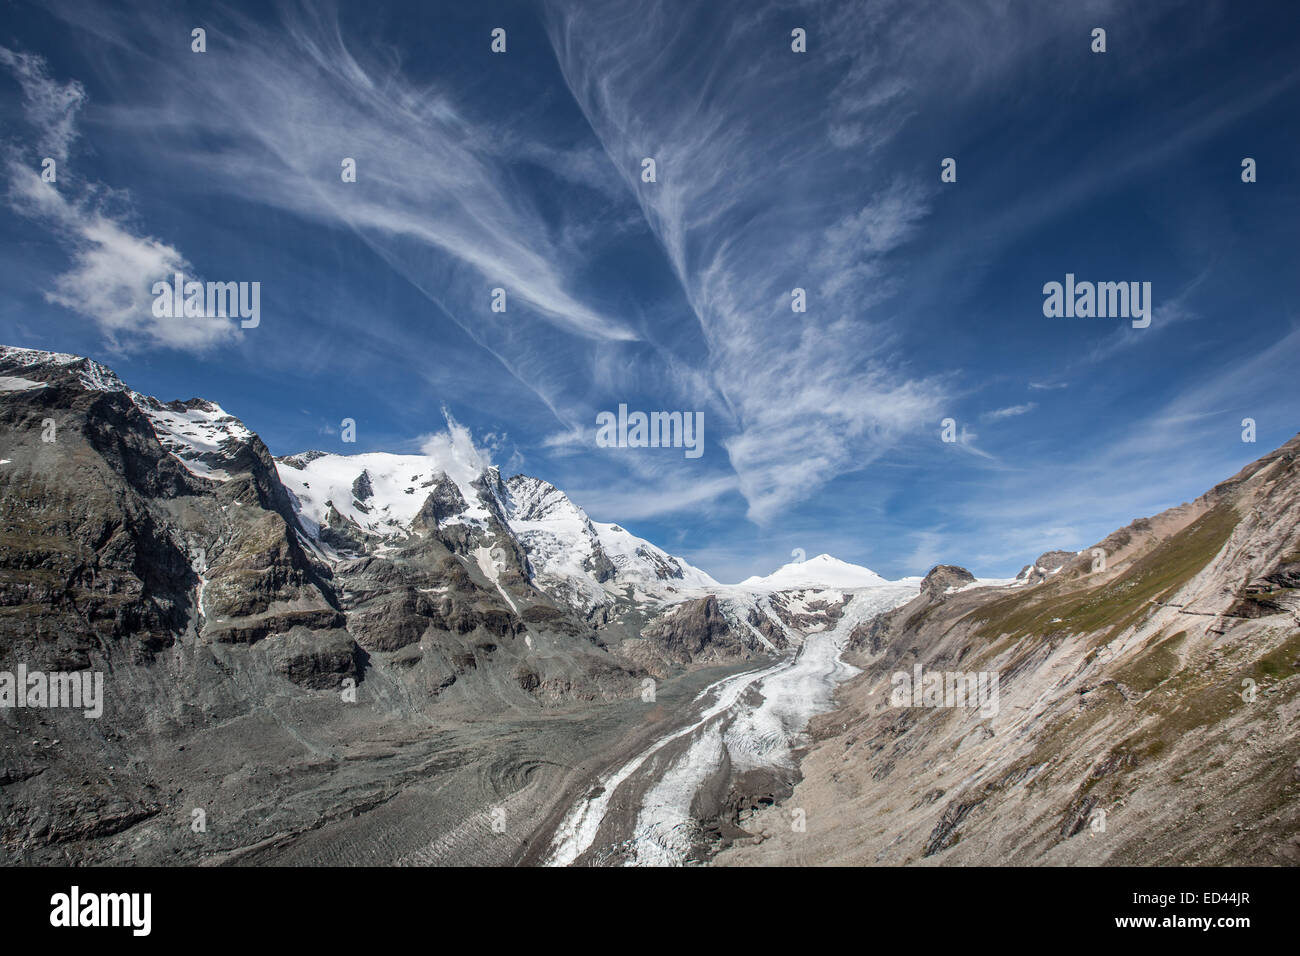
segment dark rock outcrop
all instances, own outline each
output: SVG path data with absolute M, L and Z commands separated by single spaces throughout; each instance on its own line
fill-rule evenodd
M 923 580 L 921 586 L 921 591 L 932 599 L 940 600 L 952 589 L 965 586 L 975 582 L 975 576 L 964 568 L 953 565 L 936 565 Z
M 684 664 L 705 659 L 712 660 L 732 659 L 745 656 L 749 649 L 748 643 L 742 640 L 720 609 L 717 596 L 710 595 L 684 602 L 644 628 L 642 637 L 669 660 Z

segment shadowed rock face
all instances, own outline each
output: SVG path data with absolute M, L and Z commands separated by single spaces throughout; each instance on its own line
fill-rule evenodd
M 785 630 L 769 617 L 759 613 L 756 609 L 749 612 L 747 616 L 747 622 L 751 625 L 770 642 L 773 646 L 783 650 L 788 646 L 789 640 Z
M 643 634 L 646 640 L 663 653 L 668 659 L 683 663 L 698 659 L 706 652 L 717 658 L 742 656 L 747 650 L 735 634 L 730 623 L 722 614 L 716 596 L 710 595 L 700 599 L 684 602 L 669 616 L 646 628 Z
M 108 391 L 85 387 L 77 365 L 15 363 L 13 355 L 0 354 L 0 368 L 45 386 L 7 394 L 0 403 L 0 429 L 8 438 L 10 463 L 0 473 L 4 544 L 0 559 L 7 654 L 23 654 L 41 664 L 62 646 L 81 648 L 75 655 L 85 663 L 91 646 L 104 664 L 122 657 L 139 664 L 186 634 L 198 641 L 249 644 L 300 625 L 326 631 L 344 626 L 328 568 L 308 555 L 300 544 L 297 520 L 265 446 L 254 436 L 206 454 L 205 464 L 219 463 L 230 478 L 219 482 L 194 475 L 164 448 L 144 410 L 182 412 L 213 407 L 200 401 L 165 405 L 119 388 Z M 47 442 L 43 422 L 55 423 Z
M 1300 733 L 1300 611 L 1291 570 L 1300 556 L 1300 440 L 1299 436 L 1198 499 L 1118 530 L 1094 546 L 1107 555 L 1095 572 L 1090 552 L 1048 552 L 1035 566 L 1059 572 L 1009 586 L 947 591 L 962 575 L 947 566 L 934 569 L 916 599 L 856 630 L 847 659 L 864 670 L 843 688 L 841 708 L 813 722 L 818 743 L 801 766 L 805 776 L 789 802 L 837 823 L 820 832 L 792 835 L 781 807 L 751 827 L 765 837 L 760 845 L 740 845 L 719 856 L 719 863 L 952 864 L 1122 864 L 1283 865 L 1300 863 Z M 896 706 L 890 694 L 898 674 L 911 675 L 918 665 L 925 672 L 998 675 L 997 713 L 990 717 L 963 706 Z
M 426 498 L 425 503 L 417 516 L 417 527 L 429 530 L 437 529 L 439 522 L 462 514 L 468 507 L 457 486 L 445 475 L 439 475 L 433 480 L 432 487 Z
M 365 501 L 373 496 L 373 489 L 368 471 L 363 470 L 353 483 L 351 491 L 354 497 L 359 501 Z
M 72 374 L 40 376 L 30 371 L 24 376 L 47 384 L 0 401 L 0 434 L 4 434 L 7 464 L 0 469 L 0 613 L 7 647 L 43 664 L 86 664 L 89 651 L 103 640 L 123 641 L 130 658 L 142 660 L 172 643 L 192 612 L 191 587 L 197 580 L 167 518 L 151 507 L 152 500 L 182 498 L 197 493 L 200 484 L 158 445 L 147 420 L 123 392 L 87 392 Z M 54 442 L 42 442 L 45 421 L 53 422 Z

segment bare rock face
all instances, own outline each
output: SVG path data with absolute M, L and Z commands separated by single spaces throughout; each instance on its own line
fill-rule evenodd
M 584 569 L 591 573 L 594 579 L 600 583 L 604 583 L 614 578 L 616 574 L 616 568 L 605 552 L 596 547 L 584 560 Z
M 951 565 L 938 565 L 933 568 L 922 581 L 921 591 L 934 600 L 940 600 L 951 590 L 974 583 L 976 579 L 969 571 L 962 567 Z
M 721 612 L 715 595 L 683 603 L 671 613 L 645 629 L 644 636 L 671 658 L 683 663 L 698 659 L 706 649 L 716 655 L 738 654 L 741 646 L 733 633 L 731 625 Z
M 1043 553 L 1033 564 L 1023 567 L 1017 576 L 1017 580 L 1024 581 L 1030 584 L 1040 584 L 1057 574 L 1068 573 L 1069 569 L 1073 568 L 1080 556 L 1076 552 L 1054 550 Z
M 799 631 L 817 630 L 834 625 L 841 617 L 847 600 L 842 594 L 835 592 L 824 594 L 818 590 L 798 588 L 787 591 L 775 593 L 769 596 L 766 603 L 767 607 L 786 627 Z M 761 622 L 754 625 L 770 637 L 772 624 L 769 620 L 766 629 Z M 780 633 L 781 642 L 786 641 L 783 629 Z
M 747 615 L 747 621 L 775 647 L 782 650 L 789 646 L 789 639 L 785 630 L 769 617 L 759 613 L 757 609 L 751 609 Z M 828 621 L 827 624 L 833 624 L 833 621 Z
M 859 655 L 875 656 L 882 653 L 895 634 L 929 617 L 939 603 L 961 598 L 958 592 L 977 580 L 967 569 L 954 565 L 936 565 L 923 580 L 916 599 L 859 625 L 851 632 L 847 647 L 850 656 Z
M 638 639 L 624 641 L 618 650 L 621 654 L 657 677 L 662 677 L 683 666 L 716 664 L 744 660 L 758 655 L 763 649 L 748 627 L 727 617 L 715 595 L 710 594 L 672 607 L 645 625 Z
M 1262 579 L 1273 589 L 1293 589 L 1300 588 L 1300 560 L 1296 560 L 1296 556 L 1288 556 L 1281 560 Z
M 346 632 L 334 629 L 315 632 L 301 625 L 268 638 L 264 649 L 276 673 L 302 687 L 321 690 L 335 690 L 341 687 L 344 678 L 361 679 L 365 656 Z
M 374 555 L 342 562 L 335 569 L 348 619 L 349 629 L 363 647 L 371 651 L 392 652 L 418 642 L 437 617 L 438 602 L 430 596 L 438 584 L 446 580 L 433 569 L 407 569 L 392 560 Z
M 228 545 L 215 552 L 208 561 L 202 597 L 200 635 L 210 641 L 250 644 L 273 633 L 301 626 L 316 629 L 342 628 L 345 623 L 327 570 L 309 558 L 288 523 L 276 512 L 263 512 L 238 528 Z
M 373 497 L 373 488 L 369 472 L 364 469 L 353 482 L 351 490 L 354 498 L 359 501 L 364 502 Z
M 147 421 L 124 391 L 89 391 L 80 383 L 74 367 L 33 368 L 7 365 L 0 354 L 0 373 L 13 372 L 43 384 L 37 389 L 0 393 L 0 434 L 6 435 L 6 465 L 0 471 L 0 526 L 4 535 L 0 555 L 0 613 L 8 649 L 42 664 L 85 662 L 102 639 L 121 641 L 131 659 L 147 657 L 172 644 L 193 611 L 192 587 L 197 581 L 181 538 L 167 516 L 152 506 L 153 501 L 198 494 L 203 486 L 158 444 Z M 46 421 L 53 423 L 52 442 L 42 441 Z
M 416 520 L 418 528 L 436 529 L 438 524 L 463 513 L 468 506 L 458 488 L 446 475 L 442 474 L 433 479 L 432 487 Z

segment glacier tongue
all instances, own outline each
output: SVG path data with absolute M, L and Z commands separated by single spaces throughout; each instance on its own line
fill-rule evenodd
M 811 717 L 830 708 L 835 687 L 858 671 L 841 659 L 841 653 L 855 627 L 915 597 L 918 589 L 910 584 L 886 584 L 853 592 L 836 627 L 810 635 L 796 654 L 760 669 L 742 672 L 712 684 L 697 697 L 698 716 L 660 738 L 623 765 L 602 776 L 593 794 L 572 806 L 555 833 L 546 864 L 567 866 L 589 851 L 607 852 L 594 845 L 621 793 L 633 790 L 640 774 L 649 774 L 654 781 L 641 795 L 635 817 L 612 821 L 630 865 L 680 865 L 686 862 L 701 829 L 692 812 L 697 795 L 717 774 L 767 767 L 789 767 Z

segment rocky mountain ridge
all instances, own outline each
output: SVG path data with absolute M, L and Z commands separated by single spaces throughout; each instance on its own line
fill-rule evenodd
M 130 390 L 109 368 L 81 357 L 5 347 L 0 353 L 0 370 L 26 373 L 10 379 L 34 384 L 3 393 L 29 406 L 23 424 L 33 425 L 37 408 L 66 416 L 76 437 L 87 437 L 84 425 L 58 404 L 113 409 L 134 453 L 103 462 L 130 477 L 163 461 L 141 499 L 168 512 L 151 523 L 165 528 L 169 543 L 155 559 L 168 562 L 176 578 L 141 591 L 141 599 L 156 616 L 165 604 L 168 624 L 153 636 L 164 645 L 182 628 L 219 643 L 248 645 L 302 627 L 331 649 L 321 661 L 343 669 L 319 674 L 300 663 L 288 668 L 313 684 L 357 674 L 355 661 L 370 653 L 398 654 L 403 667 L 415 664 L 412 646 L 429 627 L 455 635 L 479 631 L 498 638 L 521 638 L 526 650 L 559 649 L 571 637 L 605 651 L 607 630 L 620 642 L 669 606 L 723 593 L 724 624 L 705 628 L 703 641 L 687 641 L 714 660 L 777 652 L 799 637 L 766 598 L 749 598 L 744 589 L 725 589 L 703 572 L 613 524 L 594 523 L 554 485 L 522 474 L 505 481 L 496 469 L 449 457 L 377 454 L 341 455 L 315 451 L 273 459 L 256 434 L 210 400 L 164 402 Z M 437 693 L 457 682 L 474 650 L 460 645 L 444 655 L 425 682 Z M 547 677 L 523 665 L 517 675 L 520 687 L 545 688 Z M 31 448 L 56 457 L 72 438 L 65 427 L 63 437 Z M 27 462 L 16 462 L 5 475 L 10 484 L 27 480 Z M 798 623 L 804 628 L 832 623 L 805 609 Z M 112 435 L 90 434 L 95 453 L 114 442 Z M 232 523 L 230 509 L 256 505 L 254 510 Z M 352 662 L 346 662 L 347 634 L 356 639 Z M 636 679 L 640 670 L 634 663 L 625 676 Z M 560 652 L 568 668 L 573 647 Z
M 221 744 L 226 727 L 256 726 L 288 761 L 307 740 L 309 753 L 341 759 L 376 735 L 416 736 L 433 724 L 560 712 L 582 705 L 638 700 L 645 682 L 786 653 L 809 631 L 827 627 L 845 596 L 836 589 L 759 594 L 719 585 L 709 576 L 616 525 L 592 521 L 557 488 L 527 475 L 510 478 L 451 453 L 415 456 L 310 452 L 275 459 L 255 432 L 209 400 L 165 402 L 133 391 L 105 365 L 72 355 L 0 346 L 0 670 L 103 671 L 107 690 L 103 719 L 91 722 L 58 710 L 4 709 L 0 803 L 4 851 L 34 861 L 94 844 L 116 854 L 127 834 L 149 833 L 167 847 L 176 835 L 150 822 L 175 802 L 160 789 L 183 779 L 169 769 L 200 752 L 213 767 L 234 759 L 239 774 L 261 772 L 245 738 Z M 248 814 L 267 800 L 299 801 L 312 772 L 310 759 L 267 795 L 247 781 L 224 797 Z M 366 758 L 365 788 L 383 787 L 391 772 Z M 249 834 L 228 836 L 235 848 L 270 825 L 250 824 Z

